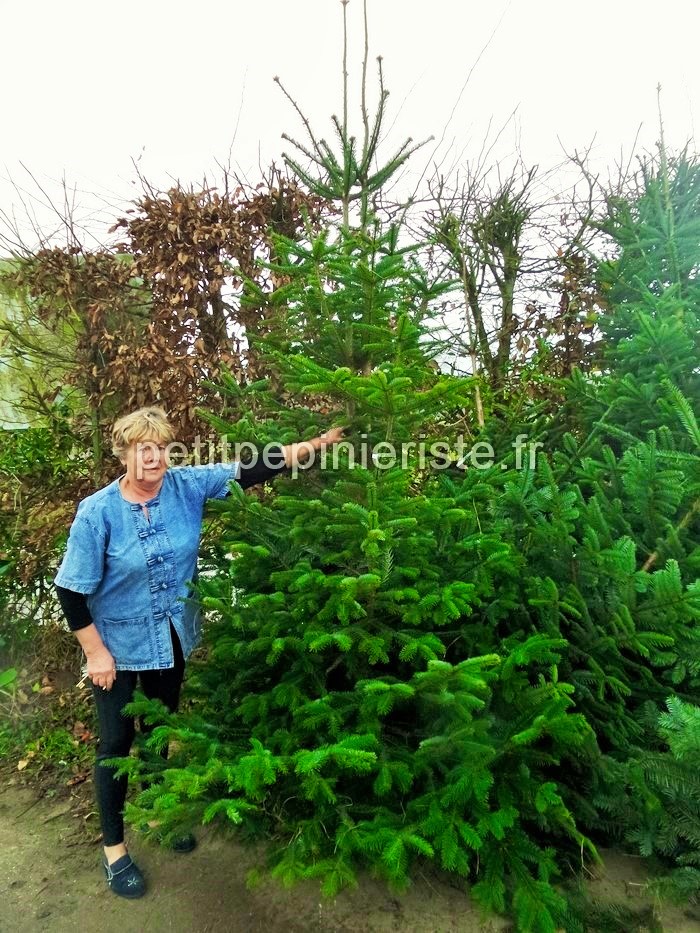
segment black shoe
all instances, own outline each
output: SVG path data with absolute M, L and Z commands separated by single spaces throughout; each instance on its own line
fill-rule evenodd
M 128 854 L 121 857 L 110 865 L 103 855 L 103 866 L 110 889 L 119 896 L 127 898 L 138 898 L 144 895 L 146 891 L 145 879 L 139 869 Z
M 196 848 L 197 844 L 196 838 L 190 833 L 173 839 L 169 839 L 163 834 L 157 831 L 150 837 L 164 848 L 179 854 L 185 854 L 191 852 Z M 153 829 L 146 824 L 141 825 L 141 831 L 147 834 Z
M 197 847 L 197 842 L 195 838 L 191 833 L 173 840 L 170 844 L 166 844 L 169 849 L 178 854 L 185 854 L 191 852 Z

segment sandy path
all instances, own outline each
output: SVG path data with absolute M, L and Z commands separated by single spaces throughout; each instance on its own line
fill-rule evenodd
M 460 891 L 435 881 L 418 881 L 400 901 L 369 879 L 360 890 L 345 892 L 333 902 L 322 901 L 316 884 L 302 884 L 289 891 L 270 883 L 248 891 L 245 882 L 246 873 L 253 863 L 253 853 L 210 832 L 200 835 L 201 845 L 190 855 L 176 855 L 138 840 L 131 846 L 151 888 L 143 899 L 128 902 L 110 893 L 99 868 L 100 845 L 88 843 L 80 820 L 71 814 L 71 800 L 40 799 L 28 788 L 0 785 L 0 932 L 5 933 L 94 933 L 261 933 L 376 933 L 405 930 L 414 933 L 472 933 L 502 930 L 506 926 L 497 922 L 480 923 L 478 912 Z

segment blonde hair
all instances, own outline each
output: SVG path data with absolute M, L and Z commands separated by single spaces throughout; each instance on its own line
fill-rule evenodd
M 132 444 L 147 440 L 154 440 L 163 444 L 168 444 L 174 440 L 175 434 L 164 410 L 158 407 L 149 406 L 141 408 L 118 419 L 112 429 L 112 448 L 114 455 L 121 459 Z

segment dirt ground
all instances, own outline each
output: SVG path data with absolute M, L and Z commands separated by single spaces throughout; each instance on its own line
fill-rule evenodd
M 94 836 L 94 815 L 84 811 L 86 787 L 76 808 L 76 795 L 49 799 L 5 776 L 0 783 L 0 933 L 94 933 L 225 933 L 389 933 L 393 931 L 412 933 L 494 933 L 509 926 L 496 918 L 484 921 L 465 893 L 434 878 L 421 878 L 399 899 L 368 877 L 357 890 L 344 892 L 331 902 L 321 899 L 317 884 L 302 884 L 288 891 L 271 882 L 249 891 L 244 880 L 256 857 L 253 852 L 209 831 L 199 832 L 200 846 L 190 855 L 178 855 L 133 839 L 131 849 L 147 877 L 150 890 L 142 900 L 128 902 L 110 893 L 99 867 L 100 847 Z M 645 877 L 639 860 L 607 853 L 605 875 L 590 885 L 596 896 L 624 901 L 636 895 Z M 700 920 L 690 920 L 683 910 L 665 908 L 661 917 L 666 933 L 700 933 Z
M 126 901 L 110 893 L 99 865 L 100 847 L 71 812 L 73 802 L 41 799 L 30 787 L 0 786 L 0 932 L 5 933 L 76 933 L 77 929 L 102 933 L 161 933 L 307 933 L 313 931 L 340 933 L 411 931 L 418 933 L 495 931 L 507 928 L 505 923 L 479 921 L 479 914 L 461 891 L 433 881 L 417 884 L 400 900 L 369 879 L 356 891 L 345 892 L 332 902 L 322 900 L 316 884 L 300 885 L 288 891 L 271 882 L 249 891 L 245 876 L 254 863 L 254 853 L 210 832 L 198 832 L 199 847 L 189 855 L 177 855 L 136 839 L 129 848 L 147 877 L 149 892 L 139 901 Z

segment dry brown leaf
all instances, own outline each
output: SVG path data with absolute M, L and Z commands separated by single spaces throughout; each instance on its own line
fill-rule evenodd
M 85 771 L 75 775 L 66 781 L 66 786 L 73 786 L 77 785 L 86 781 L 89 776 L 89 772 Z

